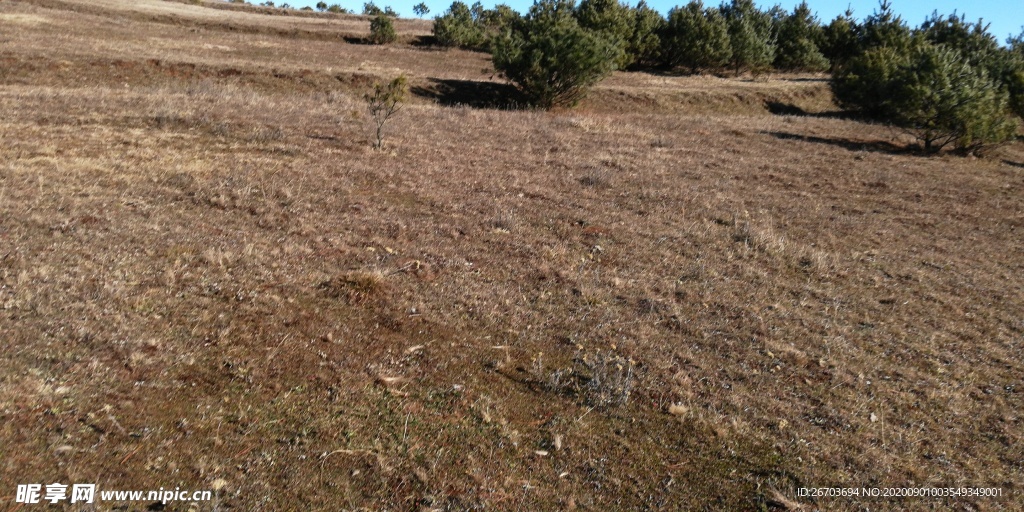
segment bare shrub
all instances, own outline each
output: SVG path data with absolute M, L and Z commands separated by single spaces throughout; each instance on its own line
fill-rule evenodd
M 374 149 L 382 149 L 384 134 L 383 130 L 384 126 L 396 113 L 400 111 L 408 90 L 408 82 L 405 75 L 401 75 L 387 84 L 375 83 L 372 91 L 365 96 L 368 105 L 368 109 L 376 127 Z
M 539 354 L 533 360 L 533 377 L 549 391 L 576 397 L 588 405 L 601 408 L 622 405 L 628 402 L 636 381 L 636 363 L 630 358 L 626 358 L 612 352 L 603 352 L 599 350 L 591 354 L 577 353 L 570 367 L 548 370 L 543 362 L 543 354 Z

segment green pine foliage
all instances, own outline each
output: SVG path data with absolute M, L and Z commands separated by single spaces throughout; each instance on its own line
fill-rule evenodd
M 591 87 L 612 72 L 621 56 L 622 47 L 599 34 L 579 26 L 574 14 L 574 6 L 572 0 L 536 0 L 527 15 L 505 34 L 495 40 L 493 58 L 494 67 L 518 88 L 526 102 L 533 106 L 548 109 L 558 106 L 574 106 L 583 98 Z
M 865 19 L 858 32 L 858 44 L 860 53 L 874 48 L 887 47 L 906 52 L 910 50 L 912 39 L 912 31 L 900 16 L 895 15 L 888 0 L 881 0 L 878 9 Z
M 1009 98 L 1011 111 L 1020 118 L 1024 120 L 1024 64 L 1019 64 L 1015 70 L 1006 78 L 1007 91 Z
M 421 2 L 413 6 L 414 15 L 415 13 L 419 18 L 429 13 L 430 11 L 429 7 L 423 2 Z
M 887 117 L 891 109 L 889 103 L 895 83 L 895 77 L 899 68 L 906 65 L 906 53 L 890 47 L 873 48 L 851 58 L 833 72 L 831 86 L 833 94 L 840 106 L 847 110 L 857 112 L 870 119 L 883 120 Z
M 915 45 L 905 65 L 899 67 L 894 77 L 893 96 L 890 100 L 893 121 L 914 133 L 928 152 L 936 152 L 949 144 L 963 150 L 972 150 L 984 144 L 1003 142 L 1012 136 L 1017 128 L 1008 115 L 1009 96 L 979 67 L 972 66 L 970 60 L 950 46 L 924 43 Z
M 506 4 L 497 4 L 494 9 L 484 9 L 481 3 L 477 2 L 471 7 L 460 1 L 455 1 L 443 15 L 436 18 L 433 27 L 433 34 L 439 44 L 443 46 L 489 51 L 495 37 L 509 30 L 512 25 L 521 17 Z
M 1007 88 L 1007 91 L 1010 97 L 1011 109 L 1018 117 L 1024 119 L 1024 31 L 1019 35 L 1008 39 L 1007 43 L 1010 47 L 1005 51 L 1006 69 L 1003 78 Z
M 468 5 L 460 1 L 455 1 L 445 13 L 435 19 L 433 27 L 433 34 L 439 44 L 443 46 L 476 49 L 483 48 L 486 38 L 483 28 Z
M 615 65 L 620 69 L 624 69 L 633 63 L 634 55 L 626 51 L 629 43 L 633 38 L 635 27 L 635 18 L 630 8 L 616 0 L 583 0 L 575 11 L 576 17 L 580 26 L 593 32 L 624 49 Z
M 408 81 L 405 75 L 401 75 L 387 83 L 376 82 L 372 90 L 364 96 L 370 116 L 374 123 L 375 131 L 374 149 L 384 149 L 384 126 L 400 111 L 408 93 Z
M 907 65 L 913 39 L 911 31 L 901 18 L 894 14 L 887 0 L 882 0 L 877 10 L 860 25 L 856 25 L 854 33 L 856 40 L 855 47 L 846 50 L 853 54 L 846 58 L 836 60 L 833 70 L 832 91 L 838 103 L 845 109 L 857 112 L 869 118 L 879 120 L 892 120 L 894 109 L 890 103 L 896 84 L 895 77 L 899 69 Z
M 492 9 L 480 10 L 479 18 L 478 22 L 482 25 L 485 34 L 487 47 L 490 48 L 495 38 L 511 30 L 511 27 L 521 19 L 520 14 L 505 4 L 498 4 Z
M 664 32 L 662 55 L 665 64 L 671 68 L 686 67 L 693 73 L 697 73 L 700 68 L 719 68 L 729 63 L 732 57 L 728 22 L 716 8 L 705 8 L 700 0 L 693 0 L 684 7 L 676 7 L 670 11 Z
M 823 55 L 830 63 L 833 69 L 844 64 L 860 52 L 859 37 L 861 26 L 853 16 L 852 11 L 848 10 L 842 15 L 838 16 L 823 28 L 822 38 L 820 47 Z
M 371 1 L 364 4 L 362 15 L 375 16 L 383 14 L 385 12 L 377 6 L 374 2 Z
M 973 23 L 967 22 L 964 15 L 958 16 L 954 15 L 942 16 L 934 12 L 922 25 L 918 31 L 931 43 L 945 45 L 958 51 L 969 60 L 972 66 L 987 66 L 994 63 L 1000 51 L 1000 46 L 997 39 L 988 32 L 989 27 L 980 20 Z
M 858 111 L 867 117 L 899 126 L 914 134 L 927 152 L 937 152 L 948 145 L 963 150 L 973 150 L 985 144 L 1002 142 L 1013 136 L 1016 127 L 1009 117 L 1010 98 L 1006 90 L 981 67 L 976 67 L 956 49 L 943 44 L 934 44 L 921 37 L 909 42 L 907 50 L 886 46 L 871 49 L 852 59 L 833 79 L 833 92 L 844 108 Z
M 754 4 L 752 0 L 732 0 L 730 4 L 723 4 L 722 10 L 728 23 L 728 30 L 730 38 L 730 46 L 732 50 L 731 63 L 737 75 L 744 69 L 748 69 L 756 74 L 766 71 L 775 59 L 776 43 L 771 14 L 759 10 Z
M 649 7 L 644 0 L 640 0 L 632 10 L 634 23 L 633 35 L 628 44 L 627 51 L 632 57 L 635 66 L 648 67 L 658 64 L 662 45 L 661 34 L 665 31 L 666 20 L 659 12 Z
M 829 62 L 821 52 L 817 43 L 823 39 L 823 30 L 818 19 L 812 13 L 805 1 L 796 6 L 791 14 L 785 16 L 779 21 L 778 28 L 777 42 L 778 46 L 774 65 L 778 69 L 793 71 L 821 71 L 829 68 Z
M 1018 117 L 1024 117 L 1024 44 L 1012 37 L 1007 41 L 1009 48 L 1001 47 L 995 37 L 988 31 L 990 27 L 981 20 L 974 22 L 967 22 L 964 15 L 957 15 L 942 16 L 934 12 L 922 25 L 918 32 L 931 43 L 944 45 L 957 51 L 968 60 L 972 67 L 983 69 L 994 82 L 1008 95 L 1011 109 Z
M 394 43 L 397 39 L 397 35 L 391 17 L 381 12 L 371 20 L 370 27 L 370 42 L 380 45 Z

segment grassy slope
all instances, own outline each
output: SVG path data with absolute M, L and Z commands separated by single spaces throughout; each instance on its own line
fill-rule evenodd
M 102 488 L 209 488 L 217 478 L 229 482 L 219 501 L 240 509 L 748 509 L 793 501 L 799 486 L 999 486 L 1004 499 L 819 500 L 821 508 L 966 506 L 988 509 L 1016 507 L 1022 475 L 1021 380 L 1024 152 L 1018 142 L 983 159 L 922 158 L 902 150 L 908 140 L 886 129 L 827 117 L 770 115 L 765 106 L 818 111 L 829 108 L 821 81 L 782 77 L 766 82 L 617 73 L 577 111 L 550 114 L 443 106 L 450 103 L 486 104 L 501 84 L 490 77 L 486 55 L 405 45 L 383 48 L 343 42 L 366 35 L 358 17 L 284 17 L 150 0 L 138 2 L 36 1 L 0 3 L 0 324 L 0 478 L 8 504 L 19 482 L 98 482 Z M 370 128 L 360 97 L 369 82 L 407 72 L 417 95 L 394 123 L 385 153 L 369 151 Z M 572 381 L 569 370 L 609 377 L 600 387 Z M 607 398 L 623 397 L 619 368 L 631 369 L 627 403 L 609 404 Z M 412 20 L 401 29 L 410 43 L 430 27 Z

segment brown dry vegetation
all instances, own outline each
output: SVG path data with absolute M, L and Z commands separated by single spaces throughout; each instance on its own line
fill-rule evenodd
M 912 141 L 886 128 L 820 115 L 771 115 L 830 111 L 826 84 L 816 77 L 776 77 L 764 82 L 619 73 L 603 83 L 577 111 L 554 113 L 480 109 L 447 104 L 488 105 L 502 88 L 482 54 L 409 45 L 430 23 L 401 22 L 405 43 L 383 48 L 343 42 L 368 31 L 362 17 L 287 17 L 158 1 L 0 1 L 0 497 L 12 510 L 15 483 L 98 483 L 101 489 L 209 489 L 218 478 L 228 482 L 213 506 L 243 510 L 720 510 L 804 506 L 823 509 L 1019 509 L 1024 465 L 1022 342 L 1024 338 L 1024 149 L 1018 141 L 979 158 L 924 158 L 904 149 Z M 797 487 L 963 486 L 1003 488 L 1003 499 L 799 499 Z M 362 95 L 371 81 L 408 73 L 416 96 L 394 121 L 385 152 L 372 151 Z

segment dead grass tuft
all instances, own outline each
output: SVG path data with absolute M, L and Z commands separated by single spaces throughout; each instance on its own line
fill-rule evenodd
M 319 284 L 317 288 L 329 298 L 341 298 L 351 305 L 379 299 L 384 295 L 388 287 L 385 275 L 378 271 L 358 271 L 350 271 Z

